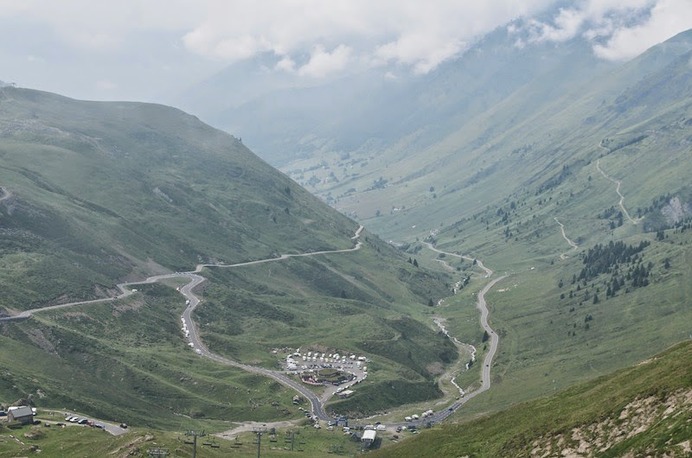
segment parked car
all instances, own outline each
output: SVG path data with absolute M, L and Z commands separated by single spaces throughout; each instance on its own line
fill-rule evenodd
M 127 429 L 128 427 L 129 426 L 125 423 L 120 423 L 120 428 Z

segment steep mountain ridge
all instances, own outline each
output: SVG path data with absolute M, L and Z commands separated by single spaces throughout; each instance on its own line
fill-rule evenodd
M 602 142 L 614 137 L 629 138 L 625 142 L 634 145 L 633 140 L 657 132 L 665 136 L 673 135 L 685 139 L 685 118 L 689 116 L 690 94 L 689 49 L 678 45 L 682 42 L 692 43 L 692 34 L 685 33 L 674 39 L 673 45 L 663 44 L 661 49 L 655 48 L 621 67 L 542 105 L 537 111 L 526 105 L 540 85 L 526 87 L 425 151 L 426 160 L 414 157 L 397 169 L 387 171 L 388 188 L 350 194 L 334 204 L 348 213 L 358 213 L 362 218 L 373 213 L 378 201 L 388 201 L 407 208 L 406 222 L 430 221 L 429 211 L 451 212 L 453 204 L 439 197 L 447 196 L 459 205 L 456 212 L 478 211 L 467 204 L 480 200 L 484 205 L 523 189 L 539 189 L 551 175 L 559 175 L 563 165 L 590 163 L 603 153 Z M 373 228 L 388 237 L 396 233 L 394 226 L 402 214 L 384 215 L 369 221 Z M 415 169 L 415 163 L 425 163 L 424 174 L 415 175 L 416 181 L 391 179 L 404 169 Z M 667 151 L 667 157 L 681 159 L 688 152 L 683 141 L 678 147 Z M 420 199 L 431 185 L 437 189 L 438 200 Z M 642 194 L 635 203 L 641 206 L 655 196 Z M 340 190 L 332 184 L 331 195 L 338 193 L 349 184 L 340 184 Z M 673 192 L 685 184 L 678 181 L 670 184 Z M 459 192 L 468 195 L 469 199 L 458 200 Z M 659 67 L 650 67 L 651 62 L 659 63 Z M 654 99 L 647 102 L 646 93 Z M 680 127 L 670 131 L 672 124 Z M 436 221 L 446 221 L 443 216 Z
M 0 101 L 0 122 L 3 187 L 13 192 L 12 200 L 4 203 L 2 220 L 6 236 L 18 244 L 35 243 L 49 265 L 51 257 L 43 248 L 59 250 L 79 257 L 82 264 L 109 266 L 108 258 L 117 259 L 120 269 L 108 283 L 127 276 L 151 261 L 174 270 L 188 267 L 213 258 L 230 262 L 270 256 L 279 249 L 275 229 L 281 227 L 284 251 L 305 251 L 336 247 L 351 236 L 353 223 L 333 212 L 323 209 L 319 201 L 258 159 L 235 138 L 204 125 L 195 118 L 166 107 L 142 104 L 78 102 L 50 94 L 4 87 Z M 71 241 L 72 231 L 80 232 L 78 243 Z M 6 274 L 18 273 L 16 264 Z

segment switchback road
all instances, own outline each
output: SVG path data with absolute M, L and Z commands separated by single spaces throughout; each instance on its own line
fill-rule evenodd
M 136 292 L 135 286 L 154 283 L 168 279 L 189 279 L 187 283 L 178 290 L 186 298 L 187 306 L 180 317 L 184 328 L 188 331 L 187 340 L 196 353 L 218 363 L 238 368 L 245 371 L 268 377 L 297 392 L 310 401 L 312 414 L 323 421 L 330 418 L 324 409 L 323 401 L 306 386 L 294 380 L 282 372 L 244 364 L 211 352 L 202 341 L 195 323 L 192 318 L 192 313 L 201 301 L 192 291 L 207 279 L 200 274 L 204 268 L 233 268 L 279 261 L 294 257 L 307 257 L 327 254 L 344 253 L 360 250 L 362 243 L 359 239 L 364 227 L 360 226 L 352 238 L 356 243 L 354 247 L 346 249 L 321 251 L 297 254 L 284 254 L 277 257 L 233 264 L 198 264 L 194 271 L 180 272 L 153 276 L 141 281 L 120 283 L 116 286 L 122 293 L 113 297 L 55 305 L 25 311 L 9 317 L 0 317 L 0 322 L 27 319 L 33 314 L 51 310 L 56 310 L 76 306 L 114 301 L 130 296 Z M 428 421 L 435 422 L 442 421 L 471 399 L 489 389 L 491 384 L 490 373 L 493 360 L 499 344 L 499 337 L 490 326 L 488 322 L 489 313 L 484 295 L 498 282 L 507 276 L 502 276 L 492 280 L 478 293 L 476 305 L 481 314 L 480 321 L 483 328 L 488 334 L 490 342 L 489 350 L 484 357 L 480 387 L 464 395 L 447 409 L 435 413 L 431 416 L 418 422 Z M 427 243 L 428 248 L 436 252 L 472 261 L 485 272 L 485 279 L 493 275 L 493 271 L 485 266 L 480 260 L 466 256 L 442 251 Z
M 359 239 L 364 228 L 361 224 L 351 239 L 357 243 L 351 248 L 336 250 L 327 250 L 296 254 L 284 254 L 278 257 L 232 264 L 198 264 L 194 271 L 180 272 L 153 276 L 141 281 L 120 283 L 116 286 L 122 293 L 114 297 L 85 301 L 81 301 L 44 307 L 25 311 L 12 316 L 0 317 L 0 322 L 4 322 L 27 319 L 36 313 L 82 305 L 101 303 L 119 300 L 135 293 L 134 286 L 153 283 L 168 279 L 189 279 L 188 283 L 181 287 L 179 291 L 186 299 L 187 306 L 181 317 L 184 329 L 188 330 L 187 340 L 190 345 L 199 355 L 210 359 L 218 363 L 236 367 L 248 372 L 269 377 L 301 394 L 310 402 L 313 415 L 324 420 L 329 419 L 320 400 L 310 389 L 279 371 L 275 371 L 260 367 L 244 364 L 216 354 L 208 350 L 201 339 L 197 328 L 192 318 L 192 313 L 201 301 L 192 291 L 207 279 L 199 274 L 204 268 L 235 268 L 239 267 L 279 261 L 294 257 L 307 257 L 327 254 L 344 253 L 356 251 L 362 247 L 362 243 Z
M 478 293 L 477 298 L 476 306 L 480 312 L 480 323 L 483 329 L 488 333 L 489 339 L 489 344 L 488 351 L 485 356 L 482 363 L 481 378 L 481 386 L 478 388 L 463 395 L 446 409 L 438 412 L 434 412 L 432 416 L 419 420 L 418 425 L 427 422 L 431 422 L 436 423 L 445 419 L 454 412 L 470 400 L 491 388 L 491 371 L 493 360 L 496 354 L 499 344 L 499 337 L 489 324 L 489 312 L 485 298 L 485 296 L 495 284 L 507 277 L 507 275 L 503 275 L 492 280 Z M 446 252 L 438 249 L 431 244 L 426 242 L 425 245 L 431 250 L 435 252 L 475 262 L 477 266 L 485 272 L 485 279 L 493 275 L 493 271 L 485 266 L 479 259 L 455 253 Z M 455 342 L 459 342 L 456 338 L 452 338 L 448 332 L 444 333 Z

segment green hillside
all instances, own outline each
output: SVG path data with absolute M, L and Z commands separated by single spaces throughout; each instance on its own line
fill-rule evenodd
M 692 171 L 692 72 L 689 67 L 692 32 L 687 31 L 625 63 L 596 71 L 589 79 L 582 71 L 588 60 L 575 43 L 553 49 L 555 65 L 546 73 L 539 72 L 470 118 L 458 123 L 455 131 L 416 151 L 408 150 L 409 136 L 377 154 L 367 149 L 324 157 L 320 166 L 306 159 L 291 175 L 314 184 L 313 190 L 345 213 L 355 215 L 372 230 L 431 267 L 442 268 L 435 254 L 421 243 L 428 240 L 442 250 L 477 257 L 496 272 L 510 275 L 489 294 L 492 324 L 502 336 L 491 390 L 465 406 L 462 415 L 473 415 L 546 394 L 640 361 L 688 337 L 692 313 L 690 297 L 692 197 L 689 181 Z M 465 342 L 478 343 L 474 296 L 461 291 L 437 311 L 449 324 L 450 333 Z M 478 383 L 477 369 L 459 376 L 468 387 Z M 570 79 L 567 55 L 572 58 L 581 82 Z M 472 291 L 478 291 L 480 283 L 471 281 Z M 642 248 L 623 257 L 618 254 Z
M 373 456 L 421 457 L 448 456 L 491 457 L 557 456 L 689 456 L 692 433 L 692 412 L 690 401 L 692 393 L 692 343 L 688 340 L 638 365 L 569 389 L 552 396 L 517 405 L 499 413 L 471 421 L 422 431 L 420 435 L 374 453 Z
M 115 280 L 157 269 L 189 269 L 198 263 L 216 259 L 231 262 L 269 257 L 281 247 L 281 252 L 300 252 L 339 247 L 354 234 L 356 224 L 318 204 L 317 200 L 262 162 L 234 138 L 202 124 L 196 118 L 162 106 L 128 103 L 79 102 L 37 91 L 3 88 L 0 94 L 0 129 L 2 133 L 0 183 L 13 197 L 2 204 L 2 221 L 5 252 L 0 277 L 4 283 L 22 283 L 24 287 L 4 296 L 2 306 L 23 309 L 59 299 L 97 297 L 99 290 L 111 287 Z
M 238 139 L 207 126 L 195 118 L 172 108 L 148 104 L 83 102 L 37 91 L 7 87 L 0 89 L 0 281 L 3 293 L 0 304 L 3 315 L 50 305 L 115 295 L 117 282 L 143 279 L 152 274 L 193 270 L 198 263 L 231 263 L 276 257 L 281 254 L 353 248 L 357 225 L 257 158 Z M 363 354 L 370 360 L 369 377 L 354 396 L 331 408 L 339 412 L 360 415 L 375 413 L 408 402 L 430 400 L 443 395 L 435 382 L 440 370 L 457 359 L 457 349 L 435 329 L 428 304 L 447 294 L 450 277 L 411 265 L 405 255 L 365 231 L 358 251 L 295 258 L 230 269 L 206 269 L 201 273 L 209 280 L 198 289 L 203 304 L 194 311 L 201 335 L 212 351 L 248 364 L 277 368 L 278 358 L 273 349 L 304 347 Z M 231 420 L 291 419 L 302 415 L 290 401 L 294 393 L 275 382 L 197 357 L 187 345 L 179 325 L 185 299 L 173 289 L 183 283 L 172 280 L 165 285 L 143 285 L 135 295 L 116 301 L 42 312 L 25 321 L 0 323 L 0 400 L 4 406 L 23 400 L 42 408 L 71 409 L 102 418 L 166 429 L 197 426 L 221 430 Z M 394 384 L 400 388 L 399 396 L 382 396 L 373 401 L 371 396 Z

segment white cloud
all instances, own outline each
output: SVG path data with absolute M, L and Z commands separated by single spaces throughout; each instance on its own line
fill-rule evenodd
M 615 29 L 605 44 L 594 44 L 594 52 L 600 57 L 610 60 L 628 59 L 638 55 L 650 47 L 663 41 L 681 32 L 692 28 L 692 0 L 660 0 L 651 10 L 650 15 L 646 21 L 631 27 L 623 27 Z
M 193 27 L 183 38 L 186 48 L 207 57 L 233 62 L 264 52 L 273 52 L 277 57 L 277 68 L 291 68 L 290 62 L 301 62 L 301 57 L 311 52 L 310 62 L 299 69 L 298 73 L 312 76 L 329 73 L 317 69 L 341 65 L 346 58 L 351 64 L 368 65 L 405 65 L 419 73 L 428 72 L 444 61 L 462 52 L 467 43 L 479 35 L 523 14 L 531 14 L 556 0 L 528 0 L 520 3 L 512 0 L 489 0 L 478 2 L 461 2 L 457 0 L 434 0 L 422 3 L 418 0 L 291 0 L 279 0 L 268 2 L 205 0 L 199 3 L 206 15 L 203 21 Z M 327 57 L 324 49 L 333 49 Z
M 339 45 L 331 52 L 326 51 L 322 45 L 316 45 L 312 52 L 309 61 L 298 70 L 299 75 L 320 78 L 343 70 L 349 63 L 352 53 L 352 49 L 344 45 Z
M 532 34 L 531 40 L 539 42 L 544 41 L 554 41 L 559 42 L 566 41 L 575 37 L 580 30 L 582 25 L 587 18 L 586 12 L 573 9 L 560 9 L 558 14 L 554 19 L 554 24 L 548 24 L 535 20 L 531 20 Z
M 514 19 L 524 18 L 513 26 L 516 46 L 527 46 L 536 41 L 562 41 L 581 36 L 590 41 L 596 54 L 607 59 L 625 59 L 692 26 L 692 0 L 547 0 L 258 0 L 0 0 L 0 57 L 5 64 L 3 77 L 28 85 L 89 98 L 107 97 L 148 99 L 162 92 L 172 93 L 206 77 L 233 62 L 261 57 L 261 64 L 270 70 L 314 79 L 375 66 L 384 74 L 403 77 L 411 73 L 425 73 L 462 53 L 476 38 Z M 559 2 L 563 6 L 549 21 L 530 20 Z M 105 74 L 120 84 L 115 88 L 104 88 L 95 84 Z M 39 65 L 51 71 L 36 71 Z
M 465 45 L 462 41 L 453 38 L 443 39 L 438 37 L 415 33 L 400 36 L 397 40 L 385 44 L 376 48 L 374 54 L 375 60 L 384 63 L 392 62 L 411 65 L 416 73 L 427 73 L 445 60 L 454 56 L 464 49 Z
M 612 60 L 628 59 L 634 57 L 650 47 L 663 41 L 682 31 L 692 28 L 692 0 L 585 0 L 567 8 L 561 8 L 551 21 L 543 22 L 529 19 L 527 29 L 529 42 L 542 42 L 546 41 L 561 42 L 580 36 L 592 42 L 594 53 L 601 58 Z M 512 27 L 511 31 L 520 35 L 521 31 Z M 516 41 L 521 45 L 525 42 L 520 38 Z
M 186 30 L 204 18 L 204 12 L 199 9 L 195 3 L 188 0 L 133 0 L 111 1 L 76 0 L 0 0 L 0 18 L 7 17 L 31 21 L 38 23 L 52 30 L 58 37 L 71 46 L 87 49 L 113 49 L 121 45 L 125 37 L 138 30 Z
M 277 63 L 275 67 L 277 70 L 281 70 L 286 72 L 290 72 L 290 73 L 294 72 L 296 67 L 296 63 L 289 57 L 287 56 L 283 56 Z

